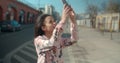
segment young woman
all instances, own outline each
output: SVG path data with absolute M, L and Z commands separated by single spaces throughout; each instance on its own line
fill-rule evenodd
M 76 25 L 75 14 L 73 10 L 70 6 L 64 5 L 63 13 L 62 14 L 61 20 L 56 26 L 56 24 L 53 17 L 51 15 L 45 14 L 41 16 L 38 16 L 38 18 L 35 25 L 35 34 L 34 43 L 38 57 L 38 59 L 37 63 L 63 63 L 62 54 L 62 48 L 66 46 L 71 45 L 76 42 L 78 38 L 77 35 L 77 30 Z M 65 23 L 66 19 L 69 16 L 71 20 L 70 23 L 71 21 L 71 28 L 70 26 L 71 33 L 71 37 L 69 38 L 62 38 L 61 35 L 63 31 L 63 27 Z

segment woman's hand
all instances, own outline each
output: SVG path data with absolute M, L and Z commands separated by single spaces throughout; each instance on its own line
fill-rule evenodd
M 58 32 L 62 32 L 63 30 L 63 24 L 64 24 L 66 20 L 69 15 L 70 10 L 71 10 L 70 6 L 66 5 L 64 5 L 64 6 L 61 19 L 60 23 L 56 26 L 56 28 Z
M 68 16 L 71 9 L 70 6 L 66 5 L 64 5 L 64 6 L 61 19 L 60 23 L 65 23 L 66 20 Z
M 76 18 L 74 10 L 73 10 L 70 6 L 71 10 L 69 13 L 70 18 L 72 23 L 76 23 Z

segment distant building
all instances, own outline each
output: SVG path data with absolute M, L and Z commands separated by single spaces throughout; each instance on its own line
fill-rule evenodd
M 96 27 L 97 29 L 101 29 L 107 31 L 120 31 L 120 13 L 106 13 L 104 14 L 99 14 L 96 18 Z
M 45 8 L 45 14 L 49 14 L 52 15 L 53 13 L 53 6 L 51 5 L 46 5 Z
M 91 27 L 90 17 L 89 14 L 79 14 L 77 18 L 80 18 L 78 19 L 77 20 L 77 24 L 81 26 L 90 27 Z
M 45 13 L 43 14 L 48 14 L 53 16 L 56 21 L 59 22 L 60 18 L 60 17 L 59 13 L 55 10 L 54 6 L 47 4 L 46 6 L 45 4 L 45 9 L 43 8 L 41 8 L 41 11 Z
M 45 11 L 45 8 L 39 8 L 39 12 L 40 10 L 44 15 Z
M 25 24 L 29 23 L 33 23 L 35 21 L 35 17 L 40 13 L 42 13 L 37 10 L 27 5 L 17 1 L 18 0 L 0 0 L 0 21 L 9 20 L 16 20 L 20 23 L 27 23 Z

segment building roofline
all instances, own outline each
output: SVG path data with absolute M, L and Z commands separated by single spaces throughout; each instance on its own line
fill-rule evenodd
M 40 12 L 38 10 L 33 8 L 26 4 L 18 1 L 14 1 L 25 6 L 29 8 L 38 12 Z

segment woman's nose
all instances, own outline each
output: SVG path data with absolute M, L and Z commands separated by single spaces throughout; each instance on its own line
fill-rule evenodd
M 54 22 L 53 24 L 54 28 L 56 26 L 56 22 Z
M 52 23 L 55 25 L 56 25 L 56 22 Z

